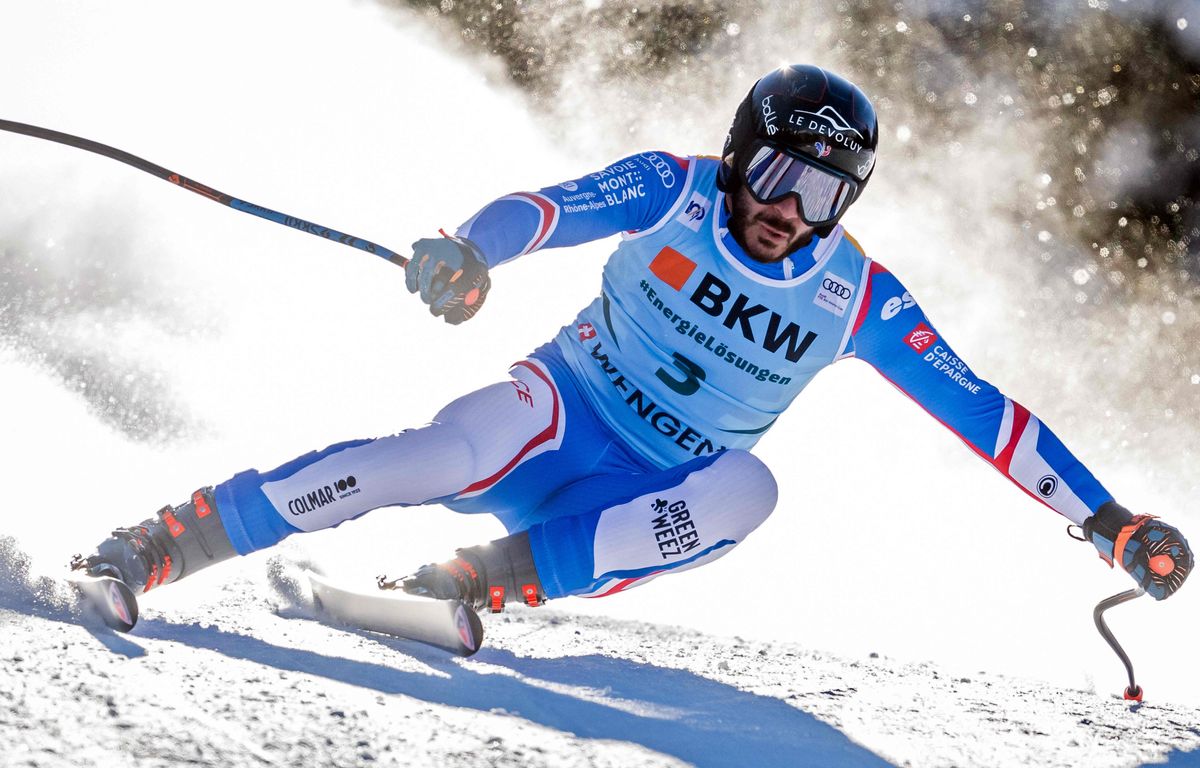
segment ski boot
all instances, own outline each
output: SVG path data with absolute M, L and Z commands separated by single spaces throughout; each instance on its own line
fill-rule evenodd
M 211 486 L 193 492 L 191 500 L 177 507 L 166 506 L 153 517 L 133 527 L 116 529 L 110 538 L 100 543 L 95 553 L 87 557 L 76 555 L 71 564 L 71 569 L 95 578 L 114 578 L 134 591 L 146 592 L 155 587 L 174 582 L 187 575 L 229 558 L 236 553 L 226 533 L 213 499 Z
M 539 606 L 545 602 L 545 594 L 534 564 L 527 530 L 486 544 L 457 550 L 455 559 L 442 563 L 423 566 L 414 574 L 401 580 L 401 589 L 410 594 L 443 599 L 458 599 L 477 610 L 486 609 L 492 613 L 500 613 L 507 601 L 519 600 L 530 606 Z

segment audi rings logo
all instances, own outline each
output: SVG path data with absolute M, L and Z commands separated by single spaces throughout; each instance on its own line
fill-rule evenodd
M 828 277 L 822 281 L 822 286 L 825 290 L 842 299 L 849 299 L 852 293 L 851 289 L 844 285 Z
M 1037 486 L 1037 490 L 1040 496 L 1044 498 L 1048 498 L 1054 495 L 1058 487 L 1059 481 L 1057 477 L 1053 475 L 1045 475 L 1039 479 Z
M 674 173 L 669 164 L 655 153 L 645 153 L 643 156 L 652 166 L 661 178 L 665 188 L 670 189 L 674 187 L 676 181 Z

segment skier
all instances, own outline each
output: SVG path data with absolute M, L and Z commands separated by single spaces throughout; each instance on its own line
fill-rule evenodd
M 879 130 L 873 106 L 859 87 L 818 67 L 795 64 L 759 79 L 738 108 L 720 158 L 643 151 L 583 178 L 494 200 L 450 235 L 415 242 L 405 281 L 434 314 L 455 325 L 475 316 L 490 289 L 490 270 L 515 257 L 619 234 L 623 239 L 603 269 L 601 294 L 549 342 L 512 367 L 509 379 L 465 395 L 443 408 L 428 425 L 385 437 L 339 443 L 266 472 L 246 470 L 135 526 L 118 530 L 78 565 L 92 575 L 111 575 L 140 591 L 171 582 L 220 561 L 272 546 L 293 533 L 332 527 L 378 507 L 441 504 L 461 513 L 491 512 L 510 534 L 489 544 L 462 549 L 448 562 L 423 567 L 402 582 L 408 592 L 499 611 L 511 599 L 534 605 L 566 595 L 602 596 L 716 560 L 740 542 L 771 514 L 777 499 L 776 479 L 750 450 L 818 371 L 844 357 L 865 360 L 1028 494 L 1072 521 L 1110 565 L 1116 563 L 1157 600 L 1180 588 L 1194 560 L 1180 531 L 1148 515 L 1131 515 L 1036 416 L 977 375 L 952 349 L 898 279 L 867 255 L 838 222 L 864 190 L 873 172 Z

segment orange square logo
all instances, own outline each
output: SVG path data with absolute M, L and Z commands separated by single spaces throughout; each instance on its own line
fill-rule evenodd
M 649 265 L 651 272 L 661 280 L 679 292 L 696 268 L 695 263 L 677 251 L 669 247 L 664 247 L 655 257 Z

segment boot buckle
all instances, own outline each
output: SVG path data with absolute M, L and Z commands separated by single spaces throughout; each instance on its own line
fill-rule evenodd
M 531 607 L 537 607 L 541 605 L 545 602 L 540 596 L 537 588 L 535 584 L 526 584 L 521 587 L 522 595 L 525 604 Z

